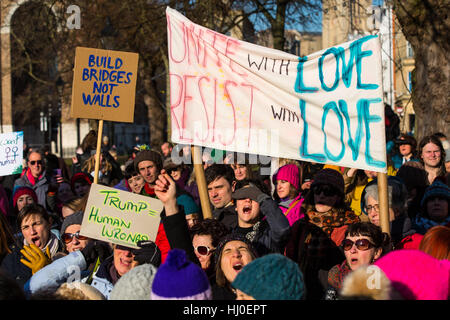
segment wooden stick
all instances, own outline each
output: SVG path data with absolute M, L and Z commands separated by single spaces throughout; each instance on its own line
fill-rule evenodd
M 102 138 L 103 124 L 103 120 L 99 120 L 99 123 L 97 135 L 97 146 L 95 158 L 95 164 L 94 183 L 97 184 L 98 184 L 98 179 L 100 163 L 100 157 Z
M 380 209 L 380 224 L 382 231 L 387 233 L 390 235 L 389 207 L 388 194 L 387 173 L 378 173 L 377 176 L 378 194 Z
M 211 209 L 207 188 L 203 165 L 202 163 L 201 148 L 197 146 L 192 146 L 191 149 L 192 157 L 194 165 L 194 171 L 199 193 L 202 211 L 203 217 L 204 219 L 208 218 L 212 218 L 212 214 Z

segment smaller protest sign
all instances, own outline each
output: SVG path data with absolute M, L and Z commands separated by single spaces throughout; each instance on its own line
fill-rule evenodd
M 0 176 L 4 176 L 14 174 L 18 174 L 22 172 L 23 150 L 23 132 L 21 131 L 19 132 L 12 132 L 8 133 L 0 134 Z
M 123 122 L 134 122 L 134 117 L 135 94 L 138 62 L 139 55 L 136 53 L 77 47 L 76 50 L 72 94 L 71 117 L 114 121 Z
M 138 249 L 137 242 L 141 240 L 150 240 L 155 241 L 160 221 L 160 214 L 163 208 L 163 204 L 160 200 L 121 190 L 97 184 L 92 183 L 83 219 L 80 234 L 87 237 Z

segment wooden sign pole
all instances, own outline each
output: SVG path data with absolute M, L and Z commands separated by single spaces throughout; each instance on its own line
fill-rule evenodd
M 95 164 L 94 183 L 97 184 L 98 184 L 98 180 L 100 163 L 100 158 L 101 148 L 102 138 L 103 124 L 103 120 L 99 120 L 99 123 L 97 135 L 97 146 L 95 158 Z
M 197 146 L 192 146 L 191 149 L 192 157 L 194 165 L 194 171 L 199 193 L 201 204 L 202 211 L 204 219 L 208 218 L 212 218 L 211 206 L 210 205 L 206 182 L 203 165 L 202 163 L 201 148 Z
M 382 231 L 388 233 L 390 236 L 390 232 L 389 209 L 388 194 L 387 173 L 378 173 L 377 176 L 378 194 L 380 209 L 380 224 Z

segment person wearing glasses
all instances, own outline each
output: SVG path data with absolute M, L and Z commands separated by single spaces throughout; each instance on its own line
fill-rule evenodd
M 393 248 L 398 249 L 402 248 L 417 249 L 420 241 L 415 240 L 415 231 L 412 226 L 412 222 L 407 213 L 407 198 L 408 194 L 407 189 L 402 179 L 394 176 L 388 176 L 388 194 L 389 214 L 390 232 Z M 362 213 L 368 216 L 370 222 L 377 226 L 380 226 L 380 209 L 378 193 L 378 186 L 377 179 L 375 179 L 367 184 L 362 193 L 361 202 L 361 209 Z
M 306 195 L 302 208 L 308 221 L 322 229 L 333 241 L 338 247 L 344 238 L 345 231 L 349 225 L 361 221 L 349 207 L 345 200 L 345 192 L 343 175 L 336 170 L 330 168 L 326 168 L 319 171 L 315 174 L 309 191 Z
M 345 260 L 341 263 L 335 266 L 329 270 L 327 280 L 328 288 L 325 295 L 325 300 L 334 300 L 338 299 L 338 295 L 345 277 L 353 271 L 364 265 L 368 265 L 372 264 L 386 252 L 382 251 L 390 237 L 387 234 L 382 232 L 381 228 L 369 222 L 361 222 L 350 225 L 346 231 L 344 240 L 342 242 L 341 246 L 344 252 Z
M 31 276 L 43 267 L 50 263 L 55 256 L 64 249 L 56 234 L 51 231 L 52 219 L 45 208 L 38 204 L 34 203 L 25 206 L 19 213 L 17 219 L 17 225 L 20 229 L 20 233 L 16 234 L 15 243 L 10 247 L 11 251 L 4 259 L 1 266 L 2 269 L 14 278 L 19 285 L 24 286 Z
M 15 180 L 14 187 L 21 186 L 27 186 L 33 189 L 36 194 L 38 199 L 37 203 L 43 206 L 47 209 L 49 209 L 49 205 L 47 203 L 47 196 L 50 183 L 50 179 L 45 169 L 44 155 L 41 150 L 36 149 L 32 149 L 28 154 L 27 159 L 27 167 L 23 173 L 21 177 Z

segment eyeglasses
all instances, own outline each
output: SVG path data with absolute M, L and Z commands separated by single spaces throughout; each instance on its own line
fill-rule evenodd
M 195 251 L 196 251 L 201 255 L 208 255 L 214 251 L 216 249 L 211 249 L 207 246 L 196 246 L 198 247 L 194 247 Z
M 37 162 L 38 165 L 42 165 L 43 164 L 42 160 L 31 160 L 33 161 L 29 161 L 31 165 L 35 165 Z
M 365 207 L 365 208 L 368 214 L 373 208 L 376 211 L 374 212 L 379 212 L 380 207 L 379 204 L 374 204 L 376 205 L 371 206 L 373 205 L 369 205 Z
M 329 186 L 325 185 L 324 185 L 313 188 L 313 191 L 315 195 L 319 195 L 322 193 L 326 196 L 333 196 L 337 194 L 337 191 L 333 188 Z
M 79 240 L 87 240 L 88 238 L 79 234 L 79 231 L 75 233 L 64 233 L 61 238 L 66 244 L 70 243 L 73 239 L 75 237 Z
M 369 240 L 365 239 L 359 239 L 354 242 L 352 240 L 348 239 L 344 239 L 342 243 L 342 248 L 343 246 L 344 251 L 349 251 L 353 246 L 355 244 L 357 249 L 363 251 L 365 251 L 375 246 Z

